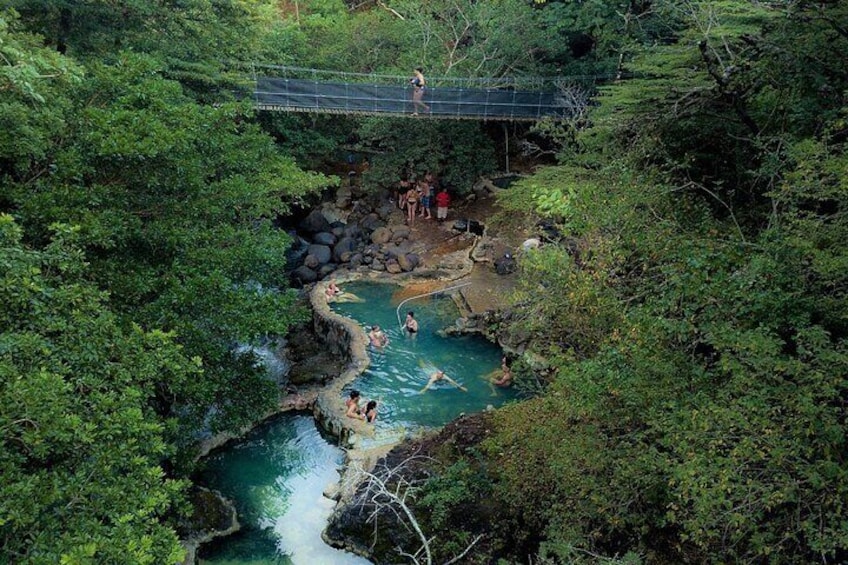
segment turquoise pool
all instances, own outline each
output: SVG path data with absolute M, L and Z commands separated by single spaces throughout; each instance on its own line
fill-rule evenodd
M 311 416 L 284 414 L 259 426 L 242 439 L 208 456 L 198 482 L 219 491 L 236 503 L 242 531 L 203 546 L 198 556 L 201 564 L 230 565 L 324 565 L 365 565 L 369 561 L 329 547 L 319 538 L 335 503 L 321 496 L 327 486 L 338 481 L 344 452 L 321 436 Z M 334 310 L 357 321 L 367 334 L 366 328 L 378 323 L 392 340 L 384 350 L 372 350 L 370 368 L 347 388 L 359 388 L 364 398 L 379 400 L 375 437 L 365 440 L 363 445 L 396 441 L 410 431 L 442 426 L 462 413 L 480 412 L 490 405 L 498 406 L 514 398 L 514 391 L 494 388 L 487 379 L 500 367 L 500 348 L 477 336 L 455 338 L 439 336 L 438 331 L 454 322 L 459 313 L 448 297 L 413 300 L 403 310 L 414 310 L 421 330 L 413 339 L 400 330 L 396 315 L 399 286 L 374 283 L 350 283 L 342 288 L 361 298 L 363 302 L 334 304 Z M 439 384 L 425 393 L 419 392 L 437 367 L 469 390 L 464 392 L 447 383 Z
M 320 537 L 335 503 L 323 497 L 324 488 L 339 481 L 339 468 L 343 461 L 343 452 L 320 435 L 311 416 L 305 415 L 283 414 L 257 427 L 244 438 L 208 456 L 198 482 L 220 492 L 235 502 L 242 528 L 238 533 L 202 546 L 198 560 L 201 564 L 232 565 L 310 565 L 319 564 L 364 565 L 370 562 L 357 556 L 328 547 Z
M 400 287 L 390 284 L 355 282 L 343 285 L 343 290 L 359 298 L 363 301 L 333 303 L 333 310 L 358 322 L 365 334 L 376 323 L 389 336 L 390 344 L 382 350 L 371 348 L 371 366 L 347 388 L 360 389 L 363 399 L 378 399 L 377 437 L 391 439 L 400 433 L 425 427 L 440 427 L 463 413 L 479 412 L 491 405 L 496 407 L 516 397 L 514 391 L 495 387 L 490 384 L 492 373 L 499 370 L 502 353 L 499 347 L 478 336 L 444 337 L 438 332 L 455 322 L 459 314 L 453 301 L 447 296 L 436 296 L 408 301 L 400 312 L 402 321 L 407 311 L 412 310 L 419 323 L 419 332 L 412 338 L 399 327 L 397 311 Z M 428 377 L 438 368 L 469 390 L 465 393 L 447 382 L 438 383 L 424 394 L 420 392 L 427 382 Z

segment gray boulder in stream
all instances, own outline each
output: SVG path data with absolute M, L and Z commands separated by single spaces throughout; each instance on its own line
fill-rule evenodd
M 308 249 L 308 254 L 314 256 L 318 261 L 322 265 L 330 262 L 332 258 L 332 252 L 329 246 L 325 245 L 311 244 Z
M 306 284 L 314 282 L 319 278 L 316 272 L 308 267 L 304 266 L 300 266 L 292 272 L 292 279 L 296 282 L 302 284 Z
M 326 232 L 331 231 L 332 227 L 324 215 L 319 210 L 313 210 L 305 219 L 301 221 L 299 225 L 300 229 L 306 232 L 313 233 Z
M 321 245 L 332 246 L 337 242 L 337 237 L 333 233 L 325 232 L 318 232 L 312 239 L 313 243 Z

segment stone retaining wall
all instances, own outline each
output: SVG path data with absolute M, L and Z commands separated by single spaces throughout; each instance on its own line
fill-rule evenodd
M 368 352 L 368 337 L 359 324 L 332 311 L 326 297 L 327 282 L 316 283 L 310 294 L 310 301 L 312 305 L 314 330 L 321 337 L 332 352 L 345 360 L 346 364 L 341 374 L 320 392 L 313 406 L 313 411 L 316 422 L 328 432 L 339 438 L 339 443 L 344 447 L 351 447 L 355 445 L 357 436 L 373 434 L 373 427 L 361 421 L 347 417 L 342 389 L 367 369 L 370 363 Z M 339 283 L 348 282 L 338 278 Z

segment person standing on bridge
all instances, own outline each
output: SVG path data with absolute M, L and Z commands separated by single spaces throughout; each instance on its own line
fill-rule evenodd
M 413 95 L 412 99 L 413 105 L 413 117 L 418 115 L 419 108 L 422 108 L 429 113 L 430 107 L 423 102 L 426 82 L 423 73 L 423 68 L 419 67 L 414 70 L 414 75 L 409 81 L 413 88 Z

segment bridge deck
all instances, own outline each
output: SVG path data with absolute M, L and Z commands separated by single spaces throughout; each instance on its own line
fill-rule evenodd
M 390 86 L 354 83 L 339 83 L 297 79 L 261 77 L 257 79 L 253 99 L 258 110 L 409 117 L 415 112 L 412 101 L 412 88 L 408 86 Z M 544 117 L 565 118 L 572 114 L 571 109 L 553 92 L 533 92 L 515 90 L 427 87 L 423 100 L 430 111 L 419 110 L 420 116 L 444 119 L 508 120 L 536 121 Z

